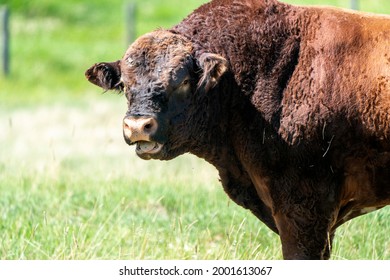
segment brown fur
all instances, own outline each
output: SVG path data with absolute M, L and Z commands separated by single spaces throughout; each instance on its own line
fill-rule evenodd
M 291 6 L 274 0 L 214 0 L 196 10 L 171 30 L 154 32 L 144 36 L 130 48 L 113 74 L 119 71 L 129 102 L 128 115 L 151 115 L 159 121 L 159 129 L 152 139 L 165 144 L 163 152 L 153 158 L 168 159 L 189 151 L 211 163 L 218 169 L 225 192 L 238 204 L 250 210 L 271 229 L 280 235 L 284 258 L 289 259 L 326 259 L 330 257 L 332 241 L 336 228 L 348 220 L 372 210 L 378 209 L 390 204 L 390 18 L 332 8 Z M 108 74 L 95 65 L 86 72 L 91 82 L 106 88 L 111 87 L 103 84 Z M 143 58 L 134 64 L 135 57 Z

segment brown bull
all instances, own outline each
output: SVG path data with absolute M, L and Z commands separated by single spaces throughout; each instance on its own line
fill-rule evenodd
M 223 187 L 232 200 L 251 211 L 272 230 L 280 235 L 284 259 L 329 259 L 332 241 L 336 228 L 352 218 L 388 205 L 390 198 L 390 18 L 332 8 L 291 6 L 274 0 L 214 0 L 196 10 L 180 23 L 169 30 L 160 30 L 144 35 L 131 45 L 121 60 L 111 63 L 98 63 L 87 70 L 86 75 L 91 82 L 107 90 L 123 90 L 128 101 L 128 111 L 122 124 L 126 143 L 136 146 L 136 152 L 141 158 L 167 160 L 188 152 L 205 159 L 218 169 Z

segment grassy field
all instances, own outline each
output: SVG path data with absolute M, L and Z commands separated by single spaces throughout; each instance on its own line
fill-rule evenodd
M 122 139 L 121 121 L 127 107 L 123 96 L 105 94 L 85 81 L 83 72 L 96 61 L 110 61 L 120 58 L 126 48 L 122 0 L 68 1 L 44 0 L 38 1 L 16 0 L 0 0 L 0 4 L 7 3 L 12 10 L 11 25 L 11 75 L 7 78 L 0 77 L 0 236 L 0 259 L 281 259 L 280 240 L 252 215 L 229 200 L 223 191 L 214 168 L 193 156 L 187 155 L 169 162 L 141 161 Z M 333 259 L 390 259 L 390 241 L 387 236 L 390 229 L 389 209 L 384 209 L 346 223 L 337 231 Z M 168 27 L 180 21 L 185 15 L 205 1 L 157 0 L 138 0 L 137 31 L 139 35 L 159 27 Z M 367 11 L 390 13 L 390 1 L 362 1 L 361 8 Z M 348 7 L 350 1 L 291 1 L 286 2 L 302 4 L 318 3 Z

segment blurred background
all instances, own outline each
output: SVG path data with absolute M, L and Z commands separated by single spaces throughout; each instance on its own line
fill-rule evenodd
M 0 46 L 4 46 L 4 7 L 8 10 L 9 40 L 8 71 L 0 70 L 0 237 L 0 259 L 263 259 L 281 259 L 279 238 L 246 211 L 230 202 L 219 183 L 215 168 L 188 154 L 170 162 L 141 161 L 123 141 L 121 123 L 127 107 L 124 97 L 117 94 L 103 93 L 101 89 L 87 82 L 84 76 L 85 70 L 96 62 L 117 60 L 121 58 L 132 39 L 160 27 L 167 28 L 177 23 L 206 0 L 136 0 L 127 2 L 122 0 L 67 1 L 47 0 L 0 0 Z M 342 226 L 335 240 L 334 258 L 351 258 L 390 259 L 390 242 L 385 238 L 390 228 L 387 210 L 381 210 Z M 294 4 L 317 4 L 351 8 L 377 13 L 390 13 L 390 2 L 386 0 L 300 0 L 285 0 Z M 376 230 L 368 230 L 374 225 Z

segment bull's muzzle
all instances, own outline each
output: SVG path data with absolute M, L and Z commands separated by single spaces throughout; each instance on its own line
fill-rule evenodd
M 155 154 L 161 151 L 163 145 L 151 140 L 151 138 L 156 132 L 158 128 L 158 124 L 155 118 L 151 117 L 126 117 L 123 121 L 123 132 L 125 140 L 128 144 L 137 144 L 136 151 L 138 155 Z
M 126 117 L 123 122 L 123 129 L 124 135 L 129 142 L 133 143 L 141 141 L 150 141 L 150 137 L 156 132 L 158 126 L 157 122 L 154 118 L 150 117 Z

